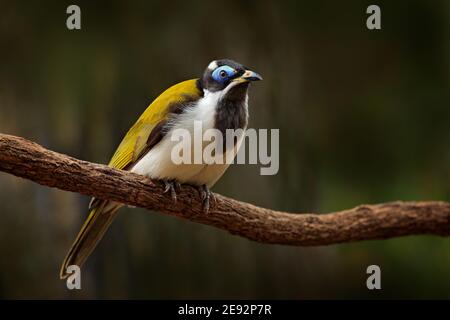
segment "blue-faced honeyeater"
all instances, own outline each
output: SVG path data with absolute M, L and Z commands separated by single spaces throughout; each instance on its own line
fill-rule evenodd
M 251 81 L 262 80 L 261 76 L 238 63 L 228 59 L 212 61 L 208 66 L 200 78 L 188 80 L 174 85 L 158 96 L 147 108 L 126 134 L 109 163 L 110 167 L 128 171 L 165 181 L 167 190 L 176 199 L 176 184 L 185 183 L 198 187 L 201 191 L 204 209 L 208 210 L 210 194 L 209 190 L 223 174 L 228 167 L 229 163 L 217 164 L 196 163 L 190 164 L 175 164 L 171 159 L 171 151 L 175 143 L 170 137 L 175 129 L 185 129 L 192 133 L 195 121 L 200 121 L 204 130 L 211 128 L 217 129 L 224 134 L 227 129 L 242 129 L 244 133 L 248 122 L 248 88 Z M 122 204 L 93 198 L 89 206 L 90 213 L 63 262 L 60 274 L 61 279 L 67 277 L 67 266 L 74 265 L 81 267 L 105 233 Z M 225 149 L 224 153 L 231 152 L 234 159 L 244 136 L 242 132 L 232 148 Z

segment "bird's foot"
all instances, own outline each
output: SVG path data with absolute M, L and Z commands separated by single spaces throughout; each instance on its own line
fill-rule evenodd
M 174 202 L 178 201 L 177 200 L 177 192 L 179 192 L 181 187 L 179 182 L 175 180 L 164 180 L 164 182 L 165 188 L 163 192 L 164 194 L 170 192 L 171 197 Z
M 206 185 L 202 185 L 197 187 L 200 197 L 202 201 L 202 208 L 204 213 L 208 213 L 210 208 L 210 205 L 214 203 L 215 203 L 215 199 L 214 195 L 209 189 Z

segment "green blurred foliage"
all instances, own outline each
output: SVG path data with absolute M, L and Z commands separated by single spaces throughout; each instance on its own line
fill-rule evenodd
M 300 212 L 327 212 L 348 208 L 359 204 L 403 200 L 450 200 L 450 3 L 446 1 L 376 1 L 382 10 L 382 30 L 370 31 L 365 28 L 367 1 L 340 2 L 326 1 L 95 1 L 76 1 L 82 12 L 82 31 L 68 31 L 65 25 L 66 8 L 72 1 L 2 1 L 0 8 L 0 132 L 24 136 L 54 150 L 91 161 L 106 163 L 127 130 L 147 106 L 162 90 L 179 81 L 198 76 L 212 59 L 227 57 L 240 61 L 263 75 L 264 81 L 252 86 L 250 100 L 251 128 L 280 128 L 280 170 L 277 176 L 260 176 L 258 166 L 232 166 L 214 190 L 240 200 L 276 209 Z M 300 248 L 257 244 L 212 228 L 138 209 L 124 209 L 83 270 L 81 291 L 69 292 L 58 278 L 58 269 L 85 216 L 88 198 L 43 187 L 5 174 L 0 175 L 0 298 L 450 298 L 450 244 L 448 239 L 424 236 L 313 248 Z M 382 290 L 375 292 L 366 289 L 366 267 L 377 263 L 382 269 Z

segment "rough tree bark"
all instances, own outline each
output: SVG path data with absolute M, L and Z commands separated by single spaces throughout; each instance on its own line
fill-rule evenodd
M 445 236 L 450 236 L 450 203 L 434 201 L 414 202 L 395 202 L 372 205 L 361 205 L 355 208 L 343 211 L 325 214 L 293 214 L 262 208 L 215 194 L 216 201 L 208 213 L 203 213 L 200 199 L 196 189 L 189 186 L 182 186 L 175 204 L 167 194 L 163 194 L 164 186 L 161 182 L 128 172 L 110 168 L 105 165 L 96 164 L 80 160 L 48 150 L 37 144 L 20 137 L 0 134 L 0 170 L 44 185 L 99 198 L 113 200 L 129 205 L 158 211 L 166 214 L 217 227 L 233 234 L 264 243 L 307 246 L 322 245 L 373 239 L 383 239 L 407 235 L 430 234 Z

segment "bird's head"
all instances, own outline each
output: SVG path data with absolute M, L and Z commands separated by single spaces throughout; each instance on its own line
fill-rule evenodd
M 209 92 L 217 92 L 221 91 L 224 95 L 231 96 L 245 96 L 250 82 L 255 81 L 262 80 L 262 77 L 257 73 L 248 69 L 241 64 L 229 59 L 222 59 L 220 60 L 214 60 L 209 64 L 200 80 L 202 88 Z

